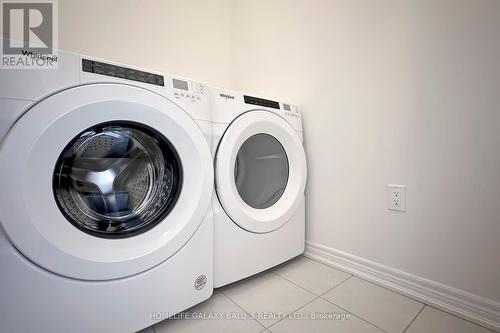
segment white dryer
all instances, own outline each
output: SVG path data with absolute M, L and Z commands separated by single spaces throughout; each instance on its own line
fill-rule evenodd
M 250 276 L 284 262 L 304 252 L 305 234 L 305 217 L 304 192 L 307 174 L 306 158 L 303 147 L 303 137 L 301 117 L 296 106 L 266 99 L 249 96 L 239 92 L 215 88 L 211 88 L 212 115 L 213 127 L 212 150 L 214 155 L 215 175 L 215 192 L 212 205 L 214 212 L 214 286 L 219 287 Z
M 0 227 L 0 332 L 82 332 L 134 332 L 207 299 L 212 294 L 213 224 L 209 199 L 213 191 L 213 169 L 209 143 L 211 129 L 208 95 L 205 84 L 60 51 L 58 69 L 44 70 L 0 70 Z

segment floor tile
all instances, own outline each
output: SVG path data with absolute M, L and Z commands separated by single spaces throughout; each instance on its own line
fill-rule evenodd
M 352 277 L 322 296 L 327 300 L 339 306 L 390 333 L 401 333 L 422 308 L 424 305 L 409 298 L 356 277 Z
M 333 332 L 338 333 L 383 333 L 383 331 L 371 325 L 357 317 L 347 312 L 320 298 L 318 298 L 304 307 L 269 328 L 272 333 L 300 333 L 304 332 L 327 333 Z M 321 320 L 318 316 L 322 316 Z
M 287 314 L 293 312 L 312 300 L 317 296 L 280 277 L 272 273 L 266 273 L 243 281 L 229 287 L 223 289 L 224 294 L 245 310 L 255 316 L 256 319 L 266 327 L 268 327 L 282 318 Z
M 420 314 L 410 326 L 406 332 L 407 333 L 426 333 L 430 332 L 435 333 L 493 333 L 493 331 L 487 329 L 462 319 L 455 316 L 434 308 L 426 306 Z
M 274 270 L 273 272 L 302 287 L 318 295 L 322 294 L 343 281 L 350 277 L 350 275 L 341 271 L 305 257 L 300 257 Z
M 188 319 L 169 319 L 155 325 L 156 333 L 166 333 L 170 332 L 183 333 L 196 333 L 201 332 L 205 333 L 218 332 L 242 332 L 257 333 L 262 331 L 264 327 L 254 320 L 222 293 L 215 293 L 210 299 L 182 313 L 188 316 Z

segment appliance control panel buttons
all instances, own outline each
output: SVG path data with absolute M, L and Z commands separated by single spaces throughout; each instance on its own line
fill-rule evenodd
M 290 111 L 291 112 L 285 112 L 284 115 L 288 117 L 294 118 L 298 118 L 296 119 L 300 118 L 300 114 L 298 112 L 294 112 Z
M 294 105 L 287 104 L 283 103 L 283 110 L 284 110 L 283 114 L 286 118 L 287 117 L 298 119 L 302 117 L 301 116 L 297 109 L 298 108 Z
M 192 102 L 197 102 L 201 100 L 201 96 L 205 93 L 203 84 L 196 82 L 183 80 L 174 78 L 172 80 L 174 91 L 174 98 L 178 99 L 189 100 Z
M 178 99 L 189 100 L 193 102 L 197 102 L 201 100 L 201 98 L 199 94 L 190 93 L 178 91 L 177 90 L 173 92 L 174 98 Z
M 197 82 L 190 82 L 190 91 L 196 94 L 204 94 L 204 86 L 201 84 Z

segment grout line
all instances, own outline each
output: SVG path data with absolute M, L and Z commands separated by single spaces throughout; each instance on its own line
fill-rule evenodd
M 349 275 L 349 276 L 343 280 L 332 287 L 328 288 L 327 290 L 322 293 L 318 295 L 315 293 L 290 280 L 278 274 L 273 271 L 270 272 L 278 277 L 283 279 L 304 290 L 314 295 L 316 297 L 315 298 L 296 309 L 288 313 L 282 318 L 276 322 L 267 327 L 266 329 L 268 329 L 285 319 L 291 314 L 295 313 L 309 304 L 315 301 L 320 298 L 321 298 L 321 296 L 327 293 L 333 289 L 346 281 L 352 277 L 354 276 L 350 274 Z
M 324 295 L 332 290 L 336 288 L 345 282 L 353 277 L 353 275 L 349 275 L 348 277 L 328 290 L 320 295 L 320 297 Z
M 402 333 L 405 333 L 417 318 L 423 311 L 426 306 L 425 303 L 422 307 L 414 317 L 403 331 Z
M 477 323 L 465 318 L 463 318 L 457 315 L 452 313 L 445 310 L 440 309 L 432 305 L 424 303 L 425 306 L 433 309 L 439 311 L 446 313 L 448 315 L 455 317 L 459 319 L 480 327 L 485 329 L 489 331 L 491 331 L 491 333 L 500 332 L 500 331 L 494 330 L 493 329 Z
M 278 277 L 283 279 L 292 284 L 314 295 L 315 296 L 319 296 L 314 292 L 310 290 L 309 290 L 302 286 L 298 284 L 293 281 L 292 281 L 287 278 L 280 275 L 276 273 L 272 272 L 272 273 Z
M 317 296 L 312 300 L 308 302 L 296 309 L 291 311 L 284 316 L 284 317 L 280 319 L 276 322 L 267 327 L 266 329 L 268 329 L 285 319 L 289 317 L 289 315 L 290 315 L 298 311 L 316 300 L 320 298 L 320 296 Z
M 329 292 L 342 284 L 353 277 L 357 277 L 356 276 L 348 272 L 335 268 L 333 268 L 345 273 L 349 275 L 349 276 L 324 292 L 318 295 L 314 292 L 302 286 L 275 272 L 275 269 L 272 269 L 267 272 L 272 274 L 290 283 L 315 296 L 315 298 L 306 303 L 300 307 L 296 309 L 291 311 L 274 323 L 267 327 L 265 326 L 257 320 L 252 318 L 253 320 L 257 321 L 260 326 L 264 327 L 265 330 L 269 329 L 278 323 L 287 318 L 292 314 L 298 311 L 313 302 L 320 298 L 325 301 L 349 313 L 355 317 L 382 331 L 387 333 L 387 331 L 380 327 L 359 316 L 344 308 L 335 303 L 322 297 Z M 416 315 L 410 322 L 407 326 L 402 333 L 405 333 L 408 328 L 423 310 L 425 308 L 426 304 L 416 301 L 422 304 L 422 307 Z M 249 313 L 223 292 L 221 293 L 225 296 L 239 308 L 249 315 Z M 316 261 L 319 263 L 329 267 L 331 267 L 319 261 Z M 361 279 L 370 283 L 373 282 L 360 278 Z M 381 287 L 389 291 L 393 291 L 387 288 Z M 314 259 L 306 257 L 307 259 L 314 260 Z M 407 296 L 397 293 L 402 296 L 406 297 Z
M 392 289 L 384 285 L 377 282 L 372 281 L 360 275 L 352 273 L 348 271 L 326 263 L 322 261 L 315 258 L 304 255 L 301 255 L 306 258 L 327 266 L 337 270 L 341 271 L 350 275 L 348 279 L 354 277 L 384 289 L 388 291 L 409 299 L 422 305 L 422 308 L 414 319 L 406 329 L 401 333 L 405 333 L 406 331 L 423 309 L 427 306 L 438 310 L 446 313 L 450 315 L 478 326 L 486 329 L 491 330 L 491 329 L 485 326 L 472 321 L 466 318 L 457 315 L 446 310 L 440 309 L 434 306 L 414 297 Z M 320 295 L 323 296 L 324 294 Z
M 321 299 L 343 310 L 347 312 L 357 318 L 380 330 L 384 332 L 389 333 L 389 332 L 382 328 L 376 325 L 348 310 L 342 307 L 337 304 L 322 297 L 321 298 Z
M 293 281 L 288 279 L 288 278 L 281 275 L 273 271 L 270 272 L 281 278 L 291 283 L 312 294 L 317 296 L 321 296 L 328 292 L 332 289 L 343 283 L 347 280 L 351 278 L 354 275 L 349 274 L 349 276 L 340 282 L 331 287 L 326 291 L 318 295 L 317 293 L 304 287 Z
M 382 283 L 378 282 L 375 281 L 377 280 L 371 280 L 367 278 L 361 274 L 355 273 L 353 273 L 349 271 L 327 263 L 315 258 L 304 256 L 307 258 L 327 266 L 338 270 L 351 275 L 359 279 L 372 284 L 389 291 L 410 299 L 421 304 L 432 306 L 428 304 L 423 302 L 423 301 L 418 299 L 413 296 L 405 294 L 401 292 L 390 288 Z
M 227 295 L 225 293 L 221 293 L 222 295 L 228 299 L 240 309 L 246 313 L 252 320 L 257 322 L 260 326 L 264 328 L 263 332 L 264 331 L 267 329 L 264 325 L 257 320 L 251 316 L 250 315 L 248 311 L 247 311 Z M 260 332 L 262 332 L 261 330 Z
M 406 292 L 398 290 L 394 287 L 390 287 L 383 282 L 380 282 L 378 278 L 368 278 L 364 275 L 357 272 L 353 273 L 353 269 L 347 269 L 338 267 L 337 264 L 331 262 L 338 262 L 335 260 L 326 260 L 318 258 L 324 255 L 316 253 L 311 254 L 306 250 L 301 256 L 328 266 L 355 276 L 360 279 L 378 286 L 392 292 L 412 300 L 424 306 L 427 306 L 446 313 L 450 315 L 496 333 L 498 331 L 493 328 L 486 325 L 488 324 L 480 319 L 481 323 L 473 321 L 469 318 L 463 317 L 464 313 L 454 313 L 446 306 L 438 307 L 438 302 L 437 301 L 432 304 L 424 297 L 418 297 L 411 294 L 411 292 Z
M 330 288 L 318 296 L 321 298 L 322 298 L 322 296 L 334 289 L 338 286 L 346 281 L 352 277 L 353 276 L 350 276 L 341 282 Z
M 275 325 L 281 321 L 289 317 L 289 315 L 294 313 L 305 307 L 311 303 L 321 298 L 322 299 L 323 299 L 321 296 L 327 293 L 339 285 L 346 281 L 352 277 L 352 275 L 348 275 L 350 276 L 348 277 L 341 282 L 330 288 L 318 296 L 313 293 L 316 297 L 312 300 L 308 302 L 300 307 L 290 312 L 281 319 L 266 328 L 268 329 Z M 307 290 L 300 286 L 298 285 L 296 285 L 305 290 Z M 289 281 L 288 279 L 285 280 Z
M 274 272 L 274 270 L 271 270 L 266 273 L 270 273 L 277 277 L 282 279 L 290 283 L 311 294 L 315 297 L 314 298 L 308 302 L 296 309 L 291 311 L 285 315 L 285 316 L 274 323 L 267 327 L 263 324 L 258 321 L 259 320 L 253 319 L 256 321 L 262 326 L 264 327 L 264 331 L 268 329 L 276 324 L 281 321 L 285 319 L 291 314 L 299 310 L 317 299 L 321 297 L 320 296 L 301 286 L 292 281 L 291 281 L 286 278 L 281 276 Z M 237 306 L 248 314 L 248 312 L 240 306 L 233 300 L 227 295 L 223 293 L 226 297 L 232 301 Z M 339 283 L 339 284 L 345 281 L 345 280 Z M 331 288 L 327 291 L 328 292 Z

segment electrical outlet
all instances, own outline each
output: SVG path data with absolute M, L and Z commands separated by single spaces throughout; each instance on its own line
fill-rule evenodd
M 402 211 L 406 211 L 406 186 L 404 185 L 388 185 L 388 209 L 391 210 Z

